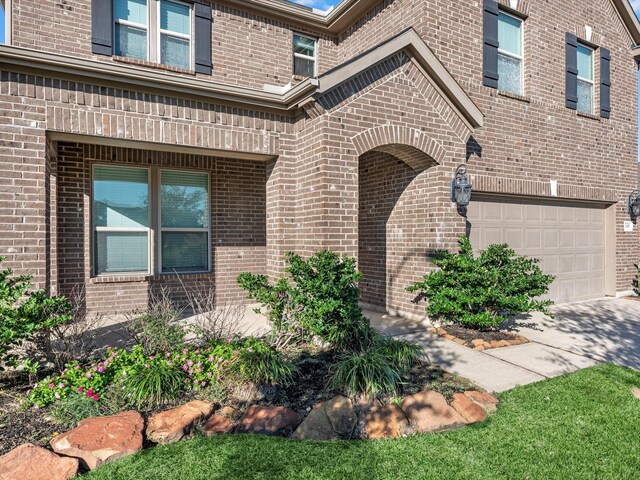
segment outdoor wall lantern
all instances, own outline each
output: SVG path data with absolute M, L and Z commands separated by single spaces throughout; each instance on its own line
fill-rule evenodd
M 640 192 L 637 190 L 631 193 L 628 200 L 628 211 L 631 216 L 635 218 L 640 217 Z
M 451 183 L 451 201 L 456 203 L 459 208 L 464 209 L 469 205 L 472 191 L 472 186 L 469 182 L 467 176 L 467 167 L 464 165 L 460 165 L 457 169 Z

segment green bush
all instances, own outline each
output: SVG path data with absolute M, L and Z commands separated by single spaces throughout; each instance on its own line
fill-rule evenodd
M 50 412 L 52 417 L 62 424 L 65 428 L 70 429 L 75 428 L 79 422 L 85 419 L 105 415 L 109 412 L 100 400 L 97 401 L 90 397 L 85 395 L 72 395 L 57 402 Z
M 280 278 L 275 284 L 270 284 L 266 276 L 243 273 L 238 276 L 238 284 L 249 293 L 250 297 L 262 303 L 277 335 L 287 339 L 308 340 L 314 337 L 341 350 L 360 349 L 369 342 L 372 332 L 368 319 L 363 315 L 358 303 L 360 292 L 357 284 L 363 275 L 355 269 L 355 260 L 329 251 L 318 251 L 307 260 L 294 253 L 286 253 L 287 277 Z
M 19 356 L 15 350 L 39 334 L 61 324 L 72 320 L 72 307 L 65 297 L 50 297 L 43 291 L 30 292 L 29 290 L 32 286 L 30 276 L 14 276 L 11 269 L 0 270 L 0 372 L 6 367 L 14 367 L 18 364 Z M 0 263 L 7 259 L 0 257 Z
M 407 290 L 418 294 L 417 301 L 424 298 L 428 301 L 427 312 L 431 319 L 447 322 L 459 323 L 467 327 L 477 329 L 496 329 L 504 321 L 516 315 L 537 311 L 550 315 L 549 307 L 554 303 L 548 300 L 541 300 L 537 298 L 547 293 L 555 277 L 543 274 L 538 264 L 539 260 L 518 255 L 506 244 L 492 245 L 475 257 L 469 239 L 463 236 L 459 241 L 460 250 L 458 254 L 441 251 L 434 255 L 433 262 L 440 269 L 431 272 L 424 276 L 424 280 L 411 285 Z
M 122 391 L 126 402 L 133 407 L 137 409 L 148 408 L 155 408 L 164 405 L 177 398 L 185 390 L 185 381 L 188 381 L 180 370 L 166 364 L 166 362 L 152 362 L 141 366 L 137 366 L 133 372 L 122 378 Z

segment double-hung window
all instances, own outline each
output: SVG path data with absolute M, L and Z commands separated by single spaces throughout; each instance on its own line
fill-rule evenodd
M 114 29 L 115 51 L 116 55 L 142 60 L 148 60 L 149 43 L 148 20 L 149 17 L 147 0 L 114 0 L 114 18 L 115 22 Z
M 93 170 L 93 201 L 94 269 L 94 274 L 150 273 L 150 251 L 149 170 L 145 168 L 136 168 L 96 165 Z
M 159 55 L 160 63 L 178 67 L 187 68 L 191 68 L 191 9 L 190 5 L 180 2 L 169 0 L 161 0 L 160 3 Z
M 207 272 L 210 268 L 209 174 L 205 172 L 200 172 L 106 165 L 95 165 L 93 169 L 92 208 L 93 243 L 93 271 L 95 275 L 168 273 Z M 149 192 L 158 191 L 158 195 L 153 195 Z
M 298 34 L 294 34 L 293 39 L 294 75 L 312 78 L 316 76 L 316 67 L 317 43 L 315 39 L 310 37 Z
M 577 79 L 577 95 L 578 99 L 577 106 L 577 111 L 590 114 L 594 114 L 594 92 L 595 88 L 594 77 L 594 50 L 591 48 L 582 44 L 578 44 L 577 51 L 577 67 L 578 72 Z
M 520 95 L 524 94 L 523 44 L 523 20 L 507 13 L 500 11 L 498 18 L 498 39 L 499 43 L 498 54 L 498 89 L 504 91 Z
M 205 173 L 197 173 L 182 171 L 162 170 L 160 176 L 160 251 L 161 259 L 160 263 L 162 272 L 190 272 L 207 271 L 209 267 L 210 250 L 209 233 L 209 176 Z
M 116 55 L 131 58 L 182 68 L 191 69 L 193 64 L 192 31 L 192 5 L 178 0 L 114 0 L 114 50 Z

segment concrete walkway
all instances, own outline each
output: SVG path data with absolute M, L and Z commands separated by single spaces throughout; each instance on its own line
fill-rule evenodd
M 591 366 L 601 362 L 608 362 L 640 369 L 640 302 L 624 299 L 605 299 L 589 302 L 561 305 L 554 308 L 555 319 L 551 319 L 539 314 L 518 318 L 510 322 L 505 327 L 528 338 L 531 342 L 527 344 L 479 352 L 431 334 L 429 325 L 369 311 L 365 312 L 376 328 L 395 337 L 413 341 L 422 345 L 430 361 L 449 371 L 471 380 L 489 391 L 499 392 Z

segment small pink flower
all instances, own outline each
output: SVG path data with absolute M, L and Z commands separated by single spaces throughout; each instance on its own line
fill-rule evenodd
M 99 400 L 99 394 L 94 394 L 92 398 L 96 401 Z
M 234 354 L 232 355 L 238 355 L 239 353 L 239 351 L 238 350 L 234 350 L 232 353 Z
M 80 370 L 80 366 L 78 365 L 77 365 L 73 368 L 76 370 Z
M 165 357 L 169 358 L 170 356 L 171 358 L 171 353 L 169 352 L 168 351 L 165 355 Z
M 87 378 L 91 378 L 93 376 L 92 372 L 87 372 L 86 375 Z
M 167 360 L 166 363 L 169 367 L 170 366 L 172 365 L 172 362 L 169 360 Z
M 198 348 L 196 351 L 195 349 L 195 354 L 199 354 L 200 352 L 200 351 Z
M 207 375 L 210 379 L 211 378 L 213 374 L 211 373 L 213 372 L 208 372 Z
M 214 357 L 213 356 L 209 356 L 208 360 L 209 362 L 213 362 L 214 361 Z
M 148 364 L 145 364 L 146 369 L 147 368 L 150 368 L 150 364 L 146 363 Z
M 202 372 L 202 368 L 198 368 L 196 371 L 197 373 L 201 373 Z
M 201 367 L 202 365 L 201 361 L 200 363 L 199 361 L 196 365 L 196 367 Z
M 189 370 L 188 369 L 188 366 L 187 365 L 183 365 L 182 369 L 185 371 Z
M 78 393 L 82 393 L 84 391 L 84 387 L 80 386 L 81 387 L 78 387 L 77 391 Z
M 106 407 L 102 407 L 101 410 L 104 414 L 105 413 L 107 412 L 107 408 Z
M 55 386 L 55 384 L 53 383 L 51 383 L 48 385 L 49 389 L 53 389 Z
M 92 389 L 88 389 L 90 390 L 87 390 L 86 395 L 87 397 L 91 397 L 95 394 L 94 393 Z
M 208 382 L 202 381 L 201 384 L 202 387 L 206 387 L 207 383 Z
M 65 385 L 64 383 L 60 383 L 58 386 L 58 388 L 62 389 L 66 386 Z
M 192 376 L 193 374 L 193 370 L 189 370 L 188 373 L 189 376 Z
M 188 366 L 192 366 L 194 362 L 191 360 L 190 359 L 187 363 Z
M 183 351 L 183 354 L 186 354 L 184 355 L 188 354 L 189 350 L 185 348 Z
M 60 394 L 57 392 L 55 392 L 54 396 L 56 399 L 60 399 Z
M 149 358 L 152 362 L 155 358 L 155 356 L 150 356 Z

